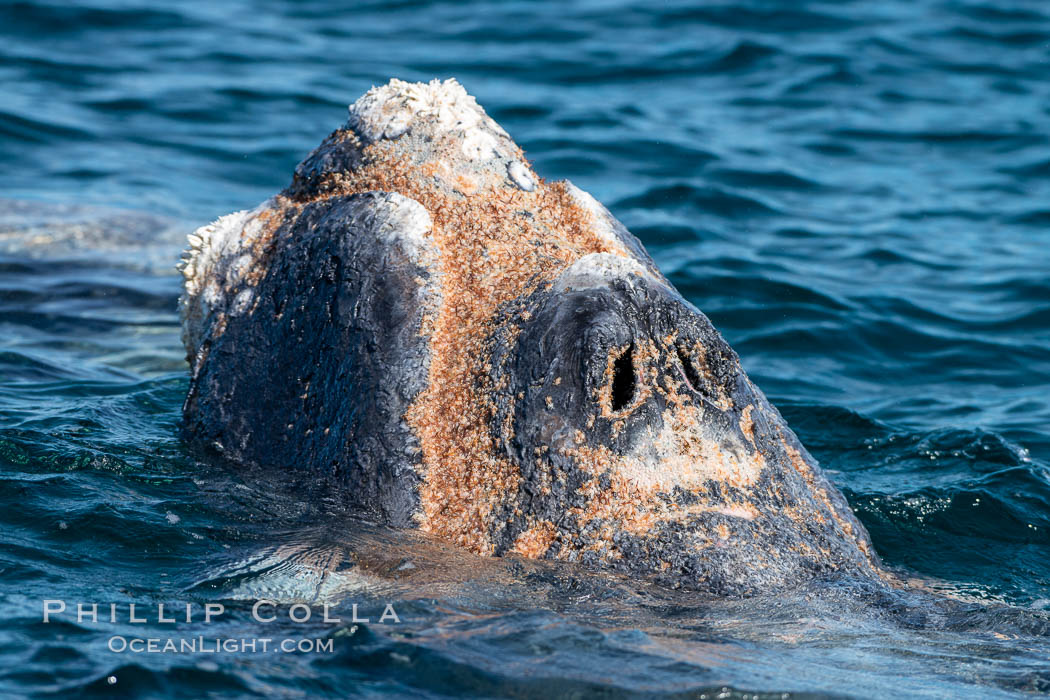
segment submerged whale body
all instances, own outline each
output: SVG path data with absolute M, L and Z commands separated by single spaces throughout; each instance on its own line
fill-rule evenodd
M 186 438 L 239 463 L 265 468 L 305 470 L 340 482 L 354 506 L 391 525 L 417 528 L 481 554 L 561 559 L 643 575 L 668 584 L 728 595 L 771 590 L 826 576 L 877 577 L 881 572 L 866 531 L 773 406 L 745 375 L 737 356 L 705 317 L 664 279 L 640 243 L 593 198 L 566 181 L 546 183 L 534 174 L 517 145 L 454 80 L 416 85 L 395 80 L 368 92 L 350 107 L 350 118 L 299 165 L 288 188 L 252 210 L 228 215 L 190 235 L 181 310 L 192 379 L 184 408 Z

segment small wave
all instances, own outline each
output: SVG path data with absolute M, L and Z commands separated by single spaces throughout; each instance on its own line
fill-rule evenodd
M 987 22 L 1002 23 L 1036 24 L 1050 22 L 1050 16 L 1030 7 L 1016 6 L 1001 6 L 994 4 L 975 2 L 964 2 L 953 6 L 953 10 L 971 18 Z
M 780 49 L 775 47 L 748 40 L 741 40 L 720 56 L 707 64 L 707 70 L 720 73 L 731 72 L 740 72 L 753 69 L 764 64 L 770 59 L 782 53 Z
M 841 14 L 804 9 L 786 8 L 771 8 L 733 4 L 705 7 L 691 7 L 687 9 L 670 9 L 654 11 L 654 19 L 661 25 L 678 27 L 694 23 L 700 23 L 732 29 L 760 30 L 772 34 L 779 32 L 818 32 L 851 27 L 856 20 Z
M 1019 165 L 1015 165 L 1000 167 L 999 171 L 1012 175 L 1028 178 L 1050 178 L 1050 158 L 1041 158 Z
M 1023 213 L 1012 215 L 1007 218 L 1007 223 L 1029 226 L 1034 226 L 1044 230 L 1050 223 L 1050 209 L 1035 209 Z
M 811 191 L 821 189 L 823 185 L 816 180 L 785 170 L 763 170 L 720 167 L 714 167 L 705 171 L 706 176 L 727 185 L 744 188 L 777 189 L 805 191 Z
M 948 32 L 949 36 L 980 43 L 996 43 L 1014 47 L 1035 47 L 1043 45 L 1050 41 L 1050 32 L 1046 31 L 1026 30 L 1022 29 L 1018 30 L 993 31 L 969 26 L 954 28 Z
M 855 86 L 864 83 L 864 77 L 852 71 L 848 67 L 840 65 L 810 70 L 808 76 L 804 73 L 801 77 L 793 76 L 779 88 L 780 95 L 791 96 L 817 91 L 828 87 Z
M 755 197 L 712 186 L 696 186 L 683 183 L 653 187 L 641 194 L 625 198 L 616 203 L 617 209 L 642 208 L 666 209 L 671 208 L 688 208 L 704 213 L 732 218 L 743 217 L 769 216 L 777 213 L 777 209 Z
M 7 28 L 30 34 L 41 32 L 49 34 L 74 33 L 101 28 L 108 29 L 124 29 L 136 31 L 187 26 L 187 22 L 183 15 L 172 11 L 143 8 L 128 8 L 124 9 L 84 6 L 72 6 L 26 2 L 13 2 L 5 6 L 4 21 Z
M 1037 133 L 960 129 L 946 129 L 896 130 L 875 128 L 841 127 L 832 131 L 832 135 L 838 138 L 849 140 L 896 142 L 912 142 L 974 148 L 993 148 L 1001 152 L 1005 149 L 1017 150 L 1044 145 L 1047 138 Z
M 45 119 L 38 114 L 31 117 L 21 115 L 8 111 L 0 110 L 0 138 L 14 139 L 26 142 L 31 142 L 43 144 L 51 142 L 54 138 L 74 139 L 81 141 L 89 141 L 94 137 L 89 131 L 80 127 Z

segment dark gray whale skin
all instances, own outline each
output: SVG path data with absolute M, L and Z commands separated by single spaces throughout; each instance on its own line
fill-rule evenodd
M 353 487 L 346 492 L 354 506 L 396 526 L 407 526 L 418 507 L 417 472 L 408 466 L 419 459 L 418 441 L 401 417 L 426 380 L 427 350 L 418 333 L 422 306 L 415 278 L 429 273 L 375 235 L 376 212 L 390 195 L 367 193 L 333 198 L 310 204 L 278 230 L 273 245 L 278 251 L 258 285 L 258 303 L 252 314 L 229 317 L 225 332 L 207 345 L 208 360 L 194 376 L 184 407 L 186 436 L 238 462 L 280 468 L 311 468 Z
M 735 354 L 706 317 L 671 288 L 660 284 L 629 285 L 617 279 L 602 287 L 565 292 L 540 291 L 521 301 L 520 308 L 529 310 L 529 318 L 515 341 L 496 338 L 495 384 L 505 377 L 508 391 L 500 393 L 494 430 L 511 414 L 514 438 L 503 441 L 501 447 L 522 469 L 520 511 L 552 520 L 571 530 L 577 527 L 568 509 L 586 506 L 579 487 L 590 477 L 570 458 L 550 449 L 550 462 L 541 468 L 528 456 L 552 441 L 550 424 L 532 418 L 543 413 L 548 395 L 568 424 L 584 425 L 589 413 L 588 398 L 601 382 L 608 350 L 677 331 L 679 345 L 702 344 L 707 350 L 708 373 L 701 377 L 672 350 L 656 364 L 682 367 L 659 376 L 706 410 L 706 419 L 723 435 L 740 435 L 741 407 L 757 405 L 753 449 L 763 455 L 767 467 L 746 494 L 734 487 L 711 488 L 702 495 L 709 508 L 683 521 L 665 521 L 642 535 L 621 531 L 612 537 L 623 558 L 612 567 L 626 572 L 668 561 L 669 567 L 655 578 L 676 587 L 702 581 L 704 589 L 720 593 L 765 590 L 803 583 L 813 577 L 841 570 L 867 570 L 869 542 L 855 543 L 867 534 L 853 517 L 842 495 L 824 478 L 777 411 L 747 379 Z M 618 455 L 628 453 L 647 442 L 651 426 L 658 425 L 669 402 L 656 392 L 631 411 L 622 430 L 615 432 L 611 422 L 598 420 L 586 434 L 588 445 L 605 445 Z M 822 523 L 815 519 L 800 524 L 783 513 L 794 504 L 820 499 L 820 491 L 827 497 L 822 505 L 835 515 Z M 498 551 L 507 551 L 530 520 L 506 509 L 497 537 Z M 581 554 L 568 553 L 566 558 L 590 564 L 601 563 L 592 546 L 603 537 L 597 527 L 579 529 Z M 716 532 L 721 524 L 733 532 L 726 545 L 699 550 L 682 545 L 698 532 Z M 745 500 L 763 514 L 749 521 L 717 510 Z M 701 499 L 696 492 L 677 487 L 671 497 L 679 503 L 696 505 Z M 802 458 L 812 465 L 813 483 L 799 477 L 795 460 Z M 541 487 L 551 470 L 563 475 L 558 487 L 547 491 Z M 720 392 L 730 397 L 732 407 L 725 411 L 713 403 Z M 842 522 L 853 530 L 843 538 Z
M 298 166 L 290 188 L 252 212 L 231 215 L 192 235 L 182 307 L 191 381 L 184 408 L 185 439 L 237 463 L 315 475 L 341 487 L 354 508 L 394 527 L 416 527 L 482 554 L 561 559 L 645 576 L 661 583 L 729 596 L 796 586 L 820 577 L 884 578 L 866 532 L 777 411 L 746 376 L 735 353 L 706 318 L 666 281 L 637 239 L 589 196 L 567 184 L 547 185 L 531 174 L 510 138 L 453 82 L 418 85 L 396 82 L 370 92 L 351 108 L 351 119 Z

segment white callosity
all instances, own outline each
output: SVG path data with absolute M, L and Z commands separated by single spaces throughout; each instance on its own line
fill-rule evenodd
M 397 138 L 405 133 L 417 118 L 432 118 L 435 131 L 470 130 L 487 118 L 474 98 L 467 93 L 455 79 L 443 81 L 434 80 L 428 83 L 410 83 L 394 79 L 385 85 L 371 89 L 349 107 L 349 126 L 362 138 L 369 141 Z
M 424 83 L 410 83 L 395 79 L 385 85 L 373 88 L 349 107 L 348 125 L 364 142 L 374 142 L 383 139 L 396 139 L 409 133 L 433 142 L 450 135 L 456 139 L 459 153 L 454 156 L 467 162 L 480 165 L 491 161 L 512 159 L 517 149 L 505 131 L 483 111 L 475 99 L 454 79 Z M 510 175 L 515 184 L 527 191 L 533 191 L 537 178 L 519 161 Z
M 576 203 L 588 211 L 592 216 L 595 223 L 593 230 L 598 235 L 612 247 L 617 247 L 621 241 L 612 224 L 614 219 L 608 210 L 590 194 L 566 180 L 568 191 Z
M 178 266 L 185 279 L 184 292 L 180 300 L 184 345 L 192 356 L 200 346 L 209 317 L 216 313 L 243 313 L 251 303 L 251 290 L 237 288 L 241 286 L 254 262 L 252 248 L 264 226 L 259 216 L 274 205 L 271 198 L 253 210 L 240 211 L 221 217 L 213 223 L 199 228 L 188 236 L 189 246 Z
M 508 173 L 512 181 L 521 189 L 528 192 L 534 191 L 537 184 L 536 179 L 527 166 L 520 161 L 514 160 L 508 167 Z
M 582 257 L 562 272 L 554 283 L 554 291 L 561 293 L 568 291 L 607 287 L 610 280 L 621 279 L 632 285 L 641 278 L 664 285 L 662 280 L 658 279 L 644 266 L 635 259 L 608 253 L 592 253 Z
M 179 266 L 185 278 L 184 293 L 180 301 L 183 325 L 183 342 L 192 357 L 209 331 L 224 317 L 244 314 L 250 309 L 254 300 L 254 281 L 258 276 L 251 274 L 261 262 L 256 258 L 261 252 L 257 244 L 266 224 L 263 215 L 276 207 L 275 200 L 269 200 L 253 210 L 246 210 L 227 215 L 189 235 L 190 246 Z M 378 235 L 396 245 L 412 260 L 425 268 L 431 261 L 433 246 L 427 237 L 432 227 L 431 216 L 419 202 L 397 193 L 377 193 L 367 211 L 371 221 L 366 223 Z
M 397 193 L 382 193 L 382 203 L 376 203 L 374 229 L 382 237 L 398 245 L 409 258 L 424 267 L 433 253 L 433 244 L 427 237 L 433 225 L 430 215 L 422 204 L 415 200 Z

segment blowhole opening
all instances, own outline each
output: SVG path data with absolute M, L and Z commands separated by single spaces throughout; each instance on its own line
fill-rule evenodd
M 691 359 L 683 350 L 680 346 L 676 346 L 677 355 L 684 373 L 685 378 L 691 389 L 696 392 L 701 392 L 703 384 L 699 375 Z
M 636 388 L 635 370 L 633 362 L 633 343 L 614 361 L 611 399 L 612 411 L 621 411 L 632 403 Z

